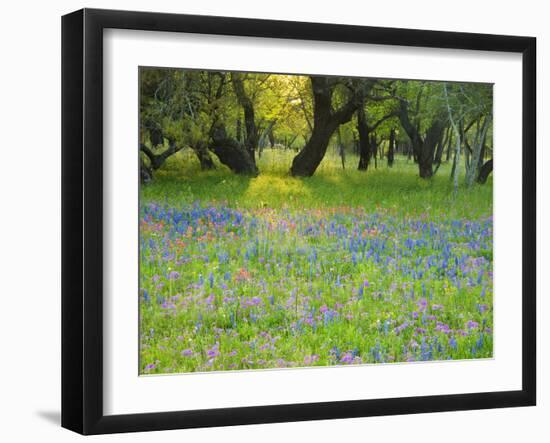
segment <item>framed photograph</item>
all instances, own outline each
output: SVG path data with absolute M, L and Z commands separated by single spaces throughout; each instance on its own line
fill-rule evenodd
M 83 434 L 94 434 L 536 405 L 536 321 L 535 38 L 233 18 L 85 9 L 62 17 L 62 426 Z

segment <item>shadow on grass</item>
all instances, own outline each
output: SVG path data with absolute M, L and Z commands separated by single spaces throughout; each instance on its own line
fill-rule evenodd
M 152 184 L 141 187 L 141 203 L 152 201 L 178 207 L 195 202 L 219 203 L 246 208 L 270 207 L 275 208 L 288 207 L 293 208 L 355 206 L 364 207 L 368 210 L 387 210 L 395 213 L 415 216 L 428 214 L 443 217 L 452 215 L 462 218 L 485 214 L 492 209 L 492 180 L 482 186 L 476 185 L 471 189 L 461 188 L 455 197 L 450 179 L 450 165 L 443 164 L 437 175 L 428 180 L 419 178 L 417 165 L 404 159 L 398 158 L 394 167 L 389 169 L 384 163 L 377 169 L 372 167 L 367 171 L 357 171 L 355 161 L 349 163 L 344 171 L 337 162 L 328 160 L 320 165 L 314 176 L 305 178 L 290 177 L 286 163 L 278 158 L 270 163 L 266 155 L 259 163 L 261 174 L 256 177 L 235 175 L 219 162 L 213 171 L 201 171 L 198 163 L 191 158 L 175 158 L 163 170 L 159 170 Z

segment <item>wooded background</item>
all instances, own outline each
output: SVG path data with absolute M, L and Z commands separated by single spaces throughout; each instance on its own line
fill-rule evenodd
M 313 176 L 331 144 L 336 148 L 341 158 L 342 168 L 346 167 L 346 152 L 358 157 L 357 165 L 347 165 L 365 171 L 385 160 L 387 167 L 393 167 L 395 155 L 400 154 L 417 163 L 419 176 L 428 179 L 437 173 L 442 162 L 452 162 L 451 177 L 457 190 L 462 167 L 466 187 L 470 187 L 476 182 L 483 184 L 492 170 L 492 85 L 484 84 L 413 80 L 399 80 L 208 71 L 161 68 L 140 68 L 140 140 L 142 181 L 149 182 L 169 157 L 188 147 L 194 152 L 203 170 L 215 168 L 214 156 L 236 174 L 259 175 L 257 160 L 265 148 L 296 151 L 288 174 L 294 176 Z

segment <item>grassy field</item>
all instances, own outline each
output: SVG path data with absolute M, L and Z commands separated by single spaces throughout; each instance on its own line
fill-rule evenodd
M 390 170 L 384 162 L 366 173 L 356 171 L 357 158 L 349 157 L 344 171 L 338 157 L 328 154 L 313 178 L 299 179 L 287 176 L 293 153 L 266 150 L 258 163 L 262 174 L 255 178 L 235 176 L 222 166 L 211 172 L 201 172 L 191 152 L 175 155 L 156 176 L 154 182 L 141 188 L 140 244 L 140 372 L 146 374 L 241 369 L 480 358 L 492 357 L 492 181 L 453 196 L 448 165 L 443 165 L 433 180 L 420 180 L 416 165 L 399 156 Z

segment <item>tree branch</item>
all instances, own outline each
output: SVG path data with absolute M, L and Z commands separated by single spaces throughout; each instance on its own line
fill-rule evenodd
M 374 131 L 377 127 L 385 121 L 393 117 L 397 117 L 399 115 L 398 112 L 394 111 L 390 112 L 392 113 L 386 115 L 376 122 L 371 126 L 369 126 L 369 132 L 370 132 Z

